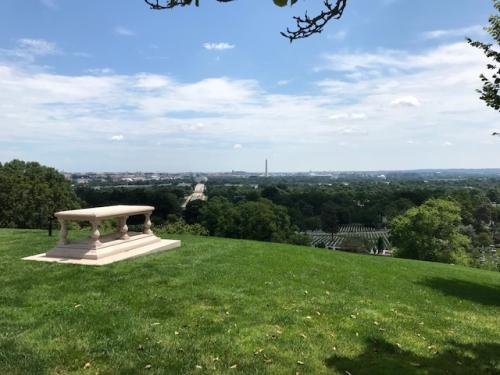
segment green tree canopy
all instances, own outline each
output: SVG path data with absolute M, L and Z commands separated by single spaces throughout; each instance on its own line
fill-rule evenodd
M 47 224 L 47 219 L 56 211 L 75 208 L 79 207 L 79 202 L 68 180 L 55 169 L 43 166 L 35 162 L 26 162 L 18 160 L 14 160 L 3 165 L 0 164 L 0 227 L 44 228 Z
M 331 233 L 333 241 L 333 238 L 334 233 L 338 232 L 339 227 L 337 213 L 338 207 L 332 202 L 327 202 L 322 205 L 321 210 L 321 221 L 322 229 L 326 232 Z
M 489 106 L 499 111 L 500 111 L 500 50 L 495 49 L 494 47 L 500 47 L 500 0 L 493 0 L 494 6 L 498 12 L 489 18 L 489 26 L 484 29 L 490 34 L 494 41 L 494 44 L 477 41 L 467 40 L 471 45 L 482 50 L 491 61 L 487 66 L 488 70 L 492 71 L 491 78 L 481 74 L 480 78 L 483 83 L 483 88 L 477 91 L 481 94 L 481 99 Z
M 461 223 L 460 208 L 455 202 L 442 199 L 430 199 L 420 206 L 409 209 L 406 213 L 393 219 L 391 226 L 391 242 L 396 249 L 396 255 L 401 257 L 422 260 L 450 263 L 467 263 L 467 257 L 466 253 L 470 245 L 470 239 L 458 231 Z
M 273 204 L 270 200 L 264 199 L 259 199 L 258 201 L 252 202 L 243 202 L 236 207 L 238 212 L 237 219 L 238 237 L 242 238 L 276 242 L 286 242 L 292 236 L 293 232 L 290 221 L 290 218 L 285 207 Z

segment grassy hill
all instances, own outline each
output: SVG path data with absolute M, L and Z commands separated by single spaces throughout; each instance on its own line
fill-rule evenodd
M 379 374 L 500 373 L 500 274 L 455 266 L 351 254 L 287 245 L 211 238 L 182 236 L 183 245 L 180 250 L 152 255 L 99 268 L 21 261 L 21 257 L 43 252 L 55 245 L 56 237 L 48 238 L 45 231 L 0 230 L 0 374 L 20 373 L 147 374 L 184 373 L 300 373 Z

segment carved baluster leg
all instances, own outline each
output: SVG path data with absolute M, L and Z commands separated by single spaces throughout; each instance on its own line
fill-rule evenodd
M 67 222 L 63 219 L 58 219 L 58 220 L 60 224 L 60 238 L 59 243 L 60 245 L 64 245 L 68 244 L 68 238 L 67 240 L 68 231 L 66 223 Z
M 128 231 L 128 227 L 126 223 L 127 222 L 128 216 L 124 216 L 126 217 L 120 217 L 118 220 L 118 227 L 119 239 L 125 240 L 129 239 Z
M 143 232 L 145 234 L 153 234 L 152 230 L 150 229 L 152 224 L 150 219 L 151 215 L 151 213 L 147 213 L 146 215 L 145 213 L 145 218 Z
M 98 228 L 100 223 L 100 222 L 96 220 L 91 222 L 92 228 L 91 237 L 90 235 L 91 241 L 91 245 L 96 248 L 100 246 L 101 244 L 100 240 L 99 242 L 100 237 L 100 233 Z

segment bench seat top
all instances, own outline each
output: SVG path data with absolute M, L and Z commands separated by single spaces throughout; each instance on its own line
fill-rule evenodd
M 55 213 L 56 218 L 71 220 L 86 220 L 105 219 L 114 217 L 138 215 L 143 214 L 152 213 L 155 207 L 149 206 L 121 205 L 116 205 L 114 206 L 110 206 L 91 208 L 74 210 L 62 211 Z

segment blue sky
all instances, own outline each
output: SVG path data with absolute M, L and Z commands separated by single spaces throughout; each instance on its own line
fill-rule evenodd
M 498 113 L 484 106 L 474 91 L 480 84 L 477 77 L 487 64 L 483 56 L 464 42 L 464 36 L 487 39 L 482 27 L 494 9 L 490 0 L 441 0 L 431 4 L 406 0 L 350 1 L 343 19 L 330 23 L 323 34 L 289 44 L 278 32 L 292 25 L 291 17 L 320 9 L 321 2 L 301 1 L 294 7 L 278 8 L 269 0 L 239 0 L 222 6 L 213 0 L 201 0 L 201 6 L 160 12 L 149 10 L 142 0 L 90 0 L 77 2 L 66 0 L 3 0 L 0 4 L 0 163 L 16 158 L 38 161 L 66 171 L 195 171 L 262 170 L 265 157 L 270 159 L 271 170 L 280 171 L 500 167 L 500 139 L 489 134 L 500 126 Z

